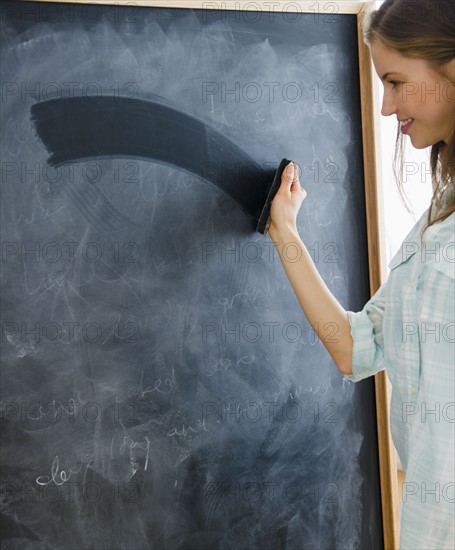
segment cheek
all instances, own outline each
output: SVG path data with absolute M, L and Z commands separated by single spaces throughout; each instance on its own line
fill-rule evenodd
M 455 105 L 454 101 L 449 97 L 450 93 L 444 84 L 433 82 L 428 83 L 423 83 L 419 99 L 423 109 L 434 117 L 437 118 L 453 116 Z
M 429 112 L 429 116 L 437 123 L 445 125 L 450 124 L 453 119 L 453 109 L 454 109 L 453 105 L 447 103 L 443 101 L 433 103 L 432 108 Z
M 445 126 L 453 115 L 453 105 L 449 104 L 441 99 L 438 95 L 429 95 L 428 93 L 427 97 L 419 98 L 419 101 L 411 100 L 408 104 L 413 107 L 416 117 L 431 123 L 438 124 L 443 123 Z

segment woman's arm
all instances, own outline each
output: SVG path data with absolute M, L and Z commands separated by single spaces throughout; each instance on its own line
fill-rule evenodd
M 296 226 L 296 216 L 306 195 L 298 180 L 298 169 L 296 165 L 290 164 L 283 173 L 281 185 L 272 203 L 271 212 L 271 223 L 269 229 L 269 234 L 276 247 L 286 273 L 301 306 L 309 322 L 323 343 L 341 372 L 348 375 L 352 373 L 353 340 L 350 331 L 350 323 L 347 313 L 331 293 L 321 277 L 306 247 L 300 238 Z

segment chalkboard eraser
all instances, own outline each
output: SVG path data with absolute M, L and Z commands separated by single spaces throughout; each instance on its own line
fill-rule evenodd
M 275 173 L 275 175 L 262 210 L 255 230 L 262 234 L 267 235 L 269 228 L 271 220 L 270 215 L 271 205 L 272 201 L 276 194 L 281 184 L 281 179 L 283 172 L 286 167 L 291 161 L 287 159 L 283 158 L 280 163 Z

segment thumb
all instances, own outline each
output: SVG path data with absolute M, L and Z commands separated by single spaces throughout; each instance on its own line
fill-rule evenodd
M 287 190 L 290 191 L 295 175 L 295 166 L 292 160 L 285 168 L 282 175 L 282 182 Z
M 293 181 L 294 181 L 295 171 L 295 165 L 293 161 L 291 159 L 291 161 L 286 167 L 285 174 L 285 178 L 288 185 L 288 188 L 290 188 Z
M 287 189 L 292 193 L 294 193 L 298 191 L 302 191 L 303 189 L 300 184 L 299 177 L 299 169 L 297 163 L 293 161 L 286 167 L 289 171 L 288 170 L 286 177 L 288 185 Z

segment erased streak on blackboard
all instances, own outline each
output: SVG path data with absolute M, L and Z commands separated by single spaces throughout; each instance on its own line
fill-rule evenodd
M 210 182 L 222 190 L 234 200 L 246 214 L 258 221 L 270 188 L 276 168 L 261 166 L 228 138 L 199 119 L 158 100 L 154 101 L 106 95 L 95 98 L 85 96 L 51 99 L 33 104 L 31 108 L 31 116 L 39 137 L 50 154 L 49 163 L 53 166 L 94 158 L 134 157 L 184 169 Z

